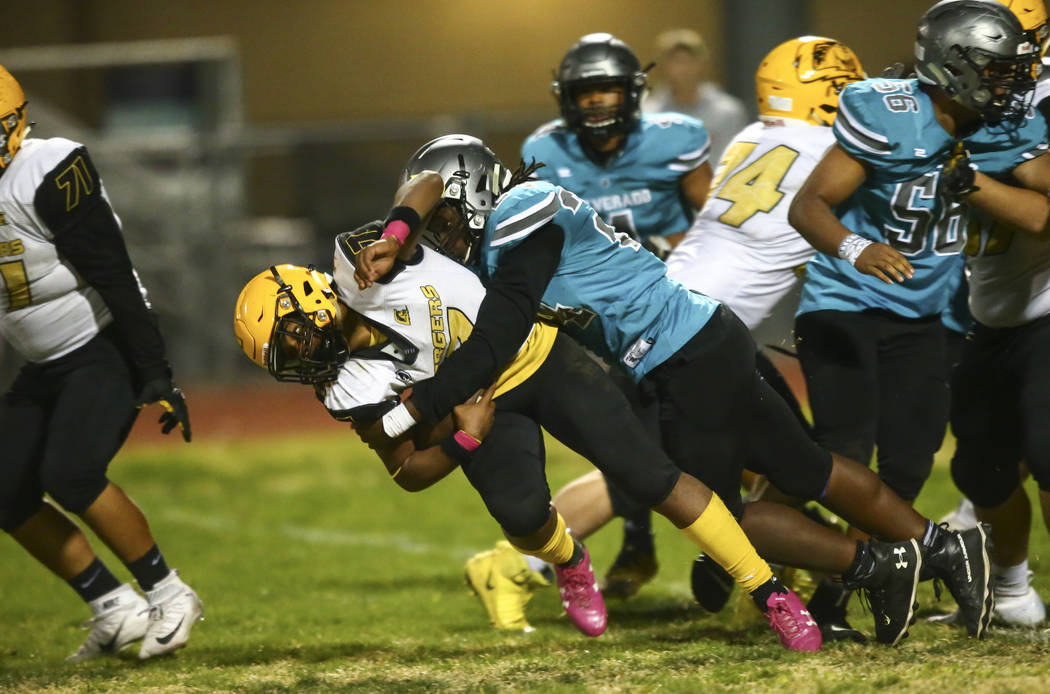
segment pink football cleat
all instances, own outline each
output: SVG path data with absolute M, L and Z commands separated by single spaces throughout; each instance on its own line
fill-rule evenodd
M 602 595 L 598 587 L 591 567 L 589 555 L 585 547 L 583 559 L 574 567 L 554 567 L 563 606 L 568 616 L 581 632 L 589 636 L 599 636 L 605 631 L 607 624 L 607 613 Z
M 767 599 L 765 615 L 784 647 L 795 651 L 818 651 L 822 644 L 822 636 L 818 625 L 793 591 L 788 590 L 788 593 L 774 593 Z

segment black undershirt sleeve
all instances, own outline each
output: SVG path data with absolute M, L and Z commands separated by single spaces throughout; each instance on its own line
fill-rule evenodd
M 411 401 L 421 415 L 423 424 L 432 425 L 446 416 L 473 393 L 490 385 L 502 369 L 514 358 L 533 326 L 542 295 L 560 262 L 564 233 L 558 225 L 548 224 L 529 235 L 524 241 L 501 257 L 499 265 L 487 287 L 486 295 L 480 306 L 476 324 L 469 339 L 444 360 L 435 377 L 414 385 Z
M 165 347 L 154 312 L 148 307 L 139 287 L 118 221 L 103 193 L 101 181 L 85 148 L 81 147 L 72 152 L 45 176 L 35 194 L 34 203 L 37 213 L 53 234 L 55 246 L 60 256 L 70 263 L 83 280 L 99 293 L 113 317 L 119 341 L 134 369 L 138 387 L 157 378 L 170 378 L 171 372 L 165 357 Z

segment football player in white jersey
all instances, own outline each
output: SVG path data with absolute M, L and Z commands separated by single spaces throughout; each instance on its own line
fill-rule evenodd
M 799 283 L 800 270 L 816 251 L 787 221 L 787 211 L 796 193 L 834 139 L 831 129 L 841 88 L 866 76 L 855 53 L 837 40 L 806 35 L 778 45 L 762 61 L 755 76 L 759 119 L 737 134 L 728 146 L 712 182 L 711 193 L 688 233 L 667 259 L 668 275 L 689 287 L 727 303 L 753 332 L 771 315 L 775 306 Z
M 85 147 L 63 138 L 27 139 L 26 98 L 15 78 L 0 68 L 0 333 L 27 361 L 0 403 L 0 436 L 6 451 L 0 458 L 0 525 L 38 561 L 69 584 L 92 609 L 88 640 L 68 659 L 78 661 L 117 651 L 141 638 L 140 659 L 168 653 L 187 644 L 191 627 L 203 615 L 198 597 L 165 562 L 142 512 L 120 488 L 106 479 L 107 466 L 130 430 L 140 407 L 156 402 L 165 408 L 160 420 L 165 434 L 179 426 L 186 441 L 190 440 L 189 414 L 181 391 L 175 386 L 155 318 L 126 251 L 119 222 Z M 79 516 L 128 568 L 146 595 L 145 599 L 126 583 L 122 584 L 94 553 L 86 536 L 58 507 Z
M 742 582 L 757 601 L 777 592 L 798 600 L 775 579 L 718 497 L 692 476 L 681 472 L 633 415 L 623 394 L 579 345 L 546 323 L 534 323 L 530 335 L 495 381 L 496 415 L 491 430 L 448 431 L 440 425 L 427 432 L 399 435 L 376 449 L 396 482 L 411 490 L 433 484 L 459 464 L 514 548 L 553 563 L 566 612 L 581 631 L 594 637 L 605 629 L 605 611 L 584 547 L 567 532 L 563 518 L 550 504 L 539 424 L 669 519 L 693 542 L 727 564 L 744 569 Z M 235 330 L 246 354 L 280 380 L 313 382 L 331 415 L 354 422 L 357 431 L 383 427 L 383 418 L 396 410 L 407 388 L 434 374 L 441 362 L 472 333 L 485 292 L 474 273 L 431 249 L 405 243 L 392 274 L 360 292 L 353 278 L 353 257 L 387 233 L 381 223 L 338 236 L 334 283 L 306 270 L 282 266 L 260 274 L 247 285 L 236 303 Z M 481 580 L 493 576 L 504 591 L 479 592 L 495 626 L 503 628 L 527 628 L 520 592 L 544 581 L 508 548 Z M 447 189 L 440 174 L 425 172 L 405 180 L 385 229 L 435 228 L 443 218 L 427 214 Z M 792 625 L 777 632 L 786 648 L 817 650 L 820 633 L 804 616 L 790 617 L 777 610 L 776 621 Z M 499 170 L 479 171 L 487 150 L 465 157 L 472 177 L 499 176 Z M 476 208 L 492 209 L 491 193 L 464 186 Z M 426 205 L 405 204 L 413 190 L 434 192 Z M 887 564 L 874 580 L 885 583 L 894 577 Z M 459 411 L 471 415 L 468 400 Z

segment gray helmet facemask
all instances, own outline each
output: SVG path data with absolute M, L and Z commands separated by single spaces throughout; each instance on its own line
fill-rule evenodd
M 994 0 L 944 0 L 926 11 L 918 25 L 915 47 L 917 77 L 923 82 L 942 88 L 958 103 L 979 113 L 990 123 L 1020 124 L 1028 111 L 1039 68 L 1039 47 L 1009 9 Z

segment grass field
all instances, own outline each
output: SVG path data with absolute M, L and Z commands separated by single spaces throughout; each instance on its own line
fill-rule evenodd
M 72 666 L 62 661 L 84 638 L 78 623 L 89 615 L 72 591 L 37 565 L 10 539 L 0 540 L 0 692 L 473 692 L 477 691 L 746 692 L 1050 692 L 1050 633 L 998 630 L 982 643 L 966 639 L 960 629 L 918 623 L 900 649 L 838 644 L 810 656 L 783 651 L 765 625 L 745 610 L 707 616 L 690 602 L 687 571 L 696 551 L 661 518 L 657 522 L 660 575 L 638 598 L 610 605 L 610 628 L 597 640 L 579 635 L 564 618 L 554 589 L 539 592 L 528 607 L 534 634 L 509 634 L 490 630 L 482 608 L 461 582 L 464 559 L 497 540 L 497 529 L 459 472 L 427 492 L 408 495 L 389 481 L 381 465 L 349 435 L 314 434 L 252 443 L 195 443 L 190 446 L 139 447 L 121 454 L 110 471 L 145 509 L 168 560 L 201 595 L 207 619 L 196 627 L 189 647 L 173 657 L 140 663 L 131 653 Z M 936 517 L 951 509 L 956 500 L 942 460 L 919 502 L 920 511 Z M 550 447 L 549 477 L 555 487 L 590 468 L 556 444 Z M 599 573 L 610 563 L 620 539 L 618 523 L 589 541 Z M 1036 526 L 1031 565 L 1039 574 L 1050 546 L 1044 530 Z M 924 583 L 920 616 L 952 607 L 950 596 L 938 605 Z M 872 634 L 871 618 L 854 601 L 852 622 Z M 1050 580 L 1040 575 L 1036 586 L 1050 595 Z M 116 559 L 104 554 L 111 567 L 127 575 Z

